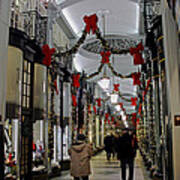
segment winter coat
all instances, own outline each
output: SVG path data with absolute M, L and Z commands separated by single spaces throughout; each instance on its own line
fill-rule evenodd
M 112 141 L 114 141 L 113 136 L 107 135 L 104 140 L 104 143 L 105 147 L 104 148 L 107 153 L 112 153 L 113 151 L 114 142 Z
M 92 155 L 92 150 L 91 146 L 83 142 L 79 142 L 73 145 L 72 146 L 70 150 L 69 148 L 69 154 L 71 158 L 71 174 L 73 177 L 77 177 L 88 176 L 90 173 L 91 175 L 90 160 L 90 159 Z
M 135 157 L 135 152 L 136 148 L 135 150 L 136 147 L 132 147 L 132 136 L 131 136 L 127 133 L 123 135 L 119 138 L 118 145 L 118 159 L 122 160 L 125 159 L 134 159 Z

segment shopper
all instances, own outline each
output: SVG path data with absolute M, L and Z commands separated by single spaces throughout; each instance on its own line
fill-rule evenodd
M 91 172 L 90 164 L 90 160 L 92 155 L 92 149 L 90 145 L 85 143 L 85 141 L 86 137 L 82 134 L 79 134 L 77 137 L 77 142 L 73 144 L 71 148 L 69 150 L 69 154 L 71 158 L 71 174 L 74 178 L 74 180 L 80 180 L 81 177 L 83 180 L 87 180 L 89 179 L 89 175 Z
M 111 156 L 111 155 L 113 152 L 113 138 L 111 134 L 109 133 L 107 133 L 106 137 L 104 139 L 104 143 L 105 147 L 104 148 L 106 152 L 106 156 L 108 161 L 110 160 Z
M 128 164 L 129 168 L 129 180 L 133 180 L 134 168 L 134 160 L 135 156 L 134 151 L 135 146 L 133 146 L 133 141 L 132 136 L 129 135 L 128 130 L 129 129 L 123 129 L 122 135 L 119 139 L 118 144 L 118 159 L 119 159 L 121 163 L 122 175 L 122 180 L 126 180 L 126 167 Z

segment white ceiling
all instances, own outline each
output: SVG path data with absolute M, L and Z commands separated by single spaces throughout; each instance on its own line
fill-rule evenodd
M 105 12 L 105 31 L 106 35 L 110 34 L 111 35 L 122 35 L 129 36 L 138 35 L 139 25 L 139 8 L 138 4 L 130 0 L 70 0 L 66 0 L 62 5 L 62 11 L 64 15 L 69 22 L 76 34 L 80 36 L 83 29 L 85 25 L 82 18 L 86 15 L 90 15 L 96 13 L 99 19 L 98 23 L 98 27 L 102 30 L 103 25 L 102 20 L 102 12 Z M 77 70 L 81 72 L 84 71 L 88 74 L 90 74 L 97 71 L 101 61 L 101 57 L 100 55 L 88 52 L 81 48 L 79 52 L 75 55 L 74 62 Z M 116 71 L 124 75 L 129 74 L 138 70 L 138 66 L 134 66 L 132 57 L 129 55 L 121 55 L 123 56 L 116 55 L 114 58 L 113 66 Z M 119 88 L 122 93 L 128 93 L 136 95 L 137 89 L 133 84 L 132 79 L 121 79 L 117 77 L 113 79 L 113 74 L 108 70 L 107 73 L 111 78 L 111 84 L 113 84 L 113 80 L 115 81 L 114 83 L 120 83 L 120 88 Z M 130 103 L 126 103 L 127 108 L 128 112 L 132 110 Z M 100 74 L 91 80 L 96 81 L 101 77 L 103 73 Z M 111 86 L 110 92 L 114 86 Z M 112 61 L 112 55 L 111 57 L 111 63 Z

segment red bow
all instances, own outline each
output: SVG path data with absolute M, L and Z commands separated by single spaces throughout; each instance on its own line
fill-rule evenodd
M 96 106 L 93 106 L 94 113 L 96 114 L 97 110 L 96 111 Z
M 132 103 L 131 104 L 132 106 L 136 106 L 137 104 L 136 105 L 137 97 L 133 98 L 132 96 L 131 101 Z
M 73 74 L 73 87 L 75 87 L 79 88 L 80 86 L 79 80 L 80 78 L 80 74 Z
M 91 33 L 90 32 L 91 29 L 93 34 L 94 34 L 98 28 L 97 25 L 98 18 L 96 14 L 94 14 L 90 16 L 86 16 L 83 18 L 85 23 L 86 23 L 86 28 L 85 29 L 87 33 Z
M 109 58 L 111 54 L 111 52 L 109 51 L 105 52 L 101 52 L 102 60 L 102 64 L 108 64 L 109 62 Z
M 133 85 L 140 85 L 141 83 L 140 79 L 141 73 L 139 71 L 138 73 L 134 73 L 131 75 L 133 79 Z
M 75 107 L 77 106 L 76 96 L 74 95 L 72 95 L 72 100 L 74 108 Z
M 144 64 L 144 59 L 142 57 L 141 51 L 145 50 L 144 49 L 143 45 L 141 44 L 143 43 L 139 43 L 137 47 L 135 48 L 130 48 L 130 54 L 134 56 L 134 65 Z
M 119 103 L 119 104 L 122 110 L 123 106 L 123 103 Z
M 54 80 L 54 85 L 56 92 L 57 96 L 59 93 L 57 86 L 57 80 Z
M 114 84 L 114 91 L 119 91 L 119 89 L 118 89 L 120 85 L 118 84 Z
M 50 49 L 48 44 L 44 45 L 43 44 L 42 51 L 42 52 L 45 56 L 42 63 L 47 66 L 50 66 L 52 58 L 51 56 L 55 53 L 55 48 L 52 48 Z
M 111 122 L 114 123 L 115 118 L 112 116 L 111 118 Z
M 138 111 L 140 115 L 141 114 L 142 106 L 142 104 L 140 103 Z
M 101 105 L 101 98 L 97 98 L 99 99 L 96 99 L 98 107 L 102 106 Z

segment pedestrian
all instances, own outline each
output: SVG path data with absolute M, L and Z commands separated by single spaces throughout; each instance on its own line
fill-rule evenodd
M 71 159 L 71 174 L 74 178 L 74 180 L 80 180 L 81 177 L 84 180 L 88 180 L 89 178 L 90 173 L 91 175 L 90 161 L 92 154 L 92 147 L 88 144 L 85 141 L 86 137 L 82 134 L 80 134 L 77 136 L 77 140 L 68 151 Z
M 106 152 L 106 156 L 108 161 L 109 161 L 111 157 L 111 153 L 113 153 L 113 139 L 110 133 L 107 133 L 106 137 L 104 139 L 104 143 L 105 147 L 104 148 Z
M 126 180 L 126 168 L 127 164 L 129 168 L 129 180 L 133 180 L 134 168 L 134 163 L 135 153 L 134 155 L 135 146 L 133 146 L 133 143 L 135 143 L 131 135 L 129 135 L 128 130 L 126 127 L 122 132 L 122 136 L 119 138 L 118 145 L 118 159 L 120 160 L 121 164 L 122 174 L 121 172 L 122 178 L 122 180 Z

